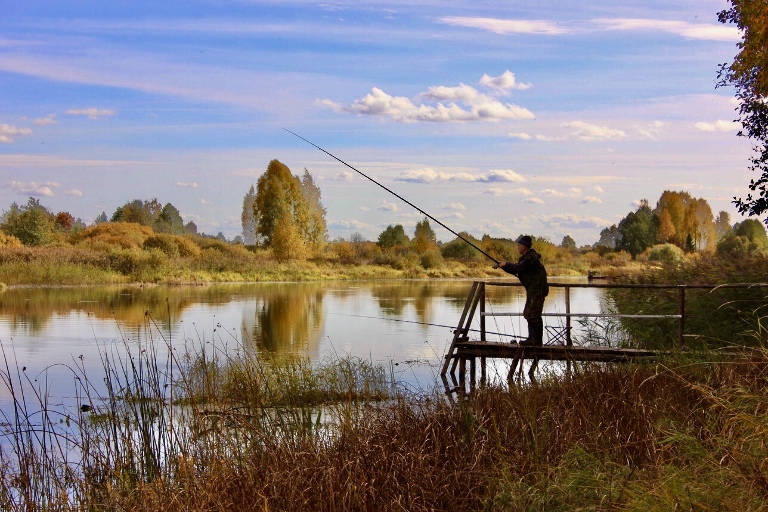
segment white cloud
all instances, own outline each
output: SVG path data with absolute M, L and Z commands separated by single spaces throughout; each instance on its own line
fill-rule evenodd
M 178 187 L 189 188 L 197 188 L 199 183 L 195 182 L 181 182 L 177 181 L 176 184 Z
M 505 93 L 510 89 L 526 90 L 532 87 L 532 84 L 526 83 L 518 83 L 516 80 L 516 75 L 508 70 L 498 77 L 492 77 L 486 74 L 481 77 L 479 83 L 500 92 Z
M 580 121 L 574 121 L 562 124 L 563 127 L 572 129 L 571 135 L 581 140 L 586 141 L 616 140 L 626 138 L 626 133 L 623 131 L 603 126 L 596 125 Z
M 638 129 L 641 138 L 652 140 L 657 140 L 663 129 L 666 125 L 666 123 L 659 121 L 655 121 L 644 127 Z
M 78 189 L 70 189 L 65 192 L 66 195 L 76 197 L 82 197 L 83 195 L 82 191 Z
M 581 216 L 574 214 L 559 214 L 555 215 L 543 215 L 541 218 L 544 223 L 550 226 L 557 227 L 584 228 L 601 228 L 606 226 L 610 226 L 613 222 L 594 216 Z
M 526 199 L 526 202 L 536 204 L 544 204 L 544 200 L 540 199 L 542 198 L 535 197 L 531 197 Z
M 377 208 L 378 210 L 390 212 L 394 212 L 398 211 L 398 209 L 397 204 L 384 201 L 382 201 L 382 202 Z
M 345 229 L 364 230 L 372 227 L 371 225 L 354 219 L 344 219 L 340 220 L 332 220 L 328 223 L 329 227 L 333 227 Z
M 594 188 L 593 186 L 593 190 L 598 193 L 604 193 L 604 189 L 603 188 L 599 186 L 595 186 Z
M 512 182 L 526 182 L 526 178 L 512 170 L 491 170 L 485 173 L 476 174 L 468 173 L 454 173 L 438 172 L 431 168 L 426 168 L 404 172 L 394 179 L 401 182 L 421 183 L 448 182 L 470 182 L 489 183 Z
M 46 182 L 42 183 L 36 182 L 24 182 L 12 181 L 9 185 L 10 188 L 16 192 L 26 194 L 35 197 L 52 197 L 56 195 L 51 188 L 61 188 L 60 184 L 56 182 Z
M 92 120 L 97 120 L 102 117 L 110 117 L 116 114 L 115 110 L 105 109 L 100 109 L 92 107 L 91 108 L 81 109 L 71 109 L 66 112 L 69 115 L 73 115 L 86 116 Z
M 342 172 L 336 174 L 329 178 L 329 180 L 333 181 L 337 181 L 350 182 L 354 180 L 354 173 L 352 172 Z
M 566 192 L 562 192 L 554 189 L 545 189 L 540 191 L 541 194 L 547 196 L 559 198 L 575 198 L 581 196 L 582 190 L 574 187 L 570 189 Z
M 203 205 L 208 205 L 209 203 L 209 201 L 207 199 L 203 198 L 200 199 L 200 204 Z
M 341 112 L 367 116 L 376 116 L 389 118 L 397 122 L 409 123 L 422 122 L 448 122 L 497 121 L 504 120 L 533 119 L 535 115 L 527 109 L 511 103 L 502 103 L 497 99 L 482 93 L 473 87 L 463 84 L 456 86 L 432 86 L 425 92 L 418 95 L 416 104 L 409 98 L 401 96 L 393 96 L 374 86 L 370 93 L 348 105 L 344 105 L 329 99 L 317 100 L 317 104 Z M 488 81 L 499 80 L 503 84 L 509 81 L 502 76 L 496 79 L 488 77 Z
M 486 18 L 460 17 L 442 17 L 439 21 L 445 24 L 485 30 L 503 35 L 514 34 L 562 35 L 570 32 L 562 25 L 553 21 L 541 20 L 521 20 Z
M 34 124 L 38 126 L 44 126 L 58 124 L 58 121 L 56 120 L 57 114 L 53 113 L 43 118 L 38 118 L 33 121 Z
M 441 203 L 438 207 L 443 210 L 466 210 L 466 207 L 462 204 L 464 203 Z
M 596 19 L 592 21 L 607 30 L 624 31 L 640 30 L 665 32 L 689 39 L 732 42 L 738 42 L 741 38 L 740 30 L 733 26 L 711 23 L 710 24 L 700 23 L 696 24 L 682 21 L 670 20 L 646 19 L 617 18 L 613 19 Z
M 20 128 L 16 127 L 6 124 L 0 124 L 0 143 L 12 143 L 15 141 L 15 137 L 19 136 L 28 135 L 32 135 L 32 130 L 28 128 Z
M 512 132 L 514 133 L 509 133 L 508 136 L 514 138 L 519 138 L 517 139 L 528 141 L 534 139 L 532 138 L 534 137 L 529 134 L 521 132 Z
M 601 204 L 603 203 L 602 199 L 599 198 L 595 196 L 585 196 L 580 202 L 583 204 Z
M 726 132 L 737 131 L 740 126 L 737 122 L 721 120 L 718 120 L 712 123 L 705 122 L 701 122 L 695 123 L 695 127 L 699 130 L 707 132 Z

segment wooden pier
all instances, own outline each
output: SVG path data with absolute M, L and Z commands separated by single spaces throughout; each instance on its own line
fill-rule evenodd
M 662 315 L 619 315 L 576 313 L 570 312 L 570 287 L 590 287 L 611 288 L 617 285 L 602 285 L 550 284 L 551 287 L 565 287 L 565 313 L 561 315 L 544 313 L 544 316 L 565 316 L 564 327 L 548 330 L 549 340 L 542 346 L 525 346 L 515 342 L 507 343 L 487 340 L 486 316 L 520 316 L 520 313 L 505 313 L 487 314 L 486 309 L 486 286 L 520 286 L 515 283 L 503 282 L 474 282 L 471 289 L 442 368 L 441 375 L 448 391 L 465 389 L 467 382 L 467 370 L 469 370 L 469 385 L 472 390 L 477 382 L 485 383 L 487 378 L 487 359 L 506 359 L 511 361 L 507 380 L 512 380 L 517 369 L 521 372 L 524 361 L 530 360 L 529 378 L 533 379 L 539 361 L 590 362 L 612 362 L 616 363 L 654 361 L 660 353 L 652 350 L 590 346 L 574 346 L 571 336 L 571 317 L 630 316 L 634 318 L 663 318 L 678 319 L 681 342 L 684 330 L 685 309 L 684 304 L 684 287 L 680 293 L 680 305 L 678 314 Z M 480 329 L 474 329 L 470 327 L 476 315 L 479 316 Z M 469 333 L 477 334 L 478 339 L 470 340 Z

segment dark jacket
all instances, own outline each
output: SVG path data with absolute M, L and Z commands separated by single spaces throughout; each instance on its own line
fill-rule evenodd
M 531 249 L 520 257 L 517 263 L 507 263 L 500 268 L 506 272 L 517 276 L 525 288 L 528 294 L 541 294 L 546 297 L 549 292 L 546 270 L 541 260 L 541 255 L 533 249 Z

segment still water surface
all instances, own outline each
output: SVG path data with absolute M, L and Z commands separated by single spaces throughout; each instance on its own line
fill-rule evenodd
M 150 336 L 149 323 L 161 334 L 160 357 L 164 359 L 167 346 L 208 345 L 214 350 L 303 354 L 315 361 L 342 356 L 354 356 L 391 367 L 397 380 L 405 386 L 429 388 L 436 384 L 443 356 L 452 341 L 452 329 L 458 322 L 472 283 L 468 280 L 391 281 L 234 284 L 200 286 L 146 287 L 32 288 L 10 289 L 0 295 L 0 340 L 13 374 L 24 366 L 24 374 L 46 390 L 53 403 L 68 404 L 75 400 L 72 372 L 65 367 L 83 364 L 91 379 L 102 371 L 100 351 L 139 346 Z M 493 312 L 521 312 L 525 293 L 518 287 L 489 287 L 487 309 Z M 604 291 L 590 288 L 571 289 L 571 312 L 600 313 Z M 512 335 L 524 335 L 528 332 L 521 317 L 488 318 L 487 330 Z M 565 312 L 562 288 L 552 288 L 544 312 Z M 545 324 L 562 326 L 564 318 L 546 317 Z M 0 401 L 8 404 L 8 391 L 2 388 Z M 573 283 L 585 280 L 558 280 Z

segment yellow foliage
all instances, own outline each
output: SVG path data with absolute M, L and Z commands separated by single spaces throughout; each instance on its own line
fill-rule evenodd
M 10 235 L 6 235 L 4 232 L 0 231 L 0 247 L 9 248 L 14 248 L 23 246 L 22 242 L 14 236 Z
M 121 248 L 125 249 L 136 248 L 142 248 L 147 239 L 155 234 L 153 228 L 136 223 L 114 222 L 102 223 L 95 226 L 91 226 L 72 235 L 71 241 L 73 245 L 79 245 L 97 249 L 106 250 L 114 248 Z

